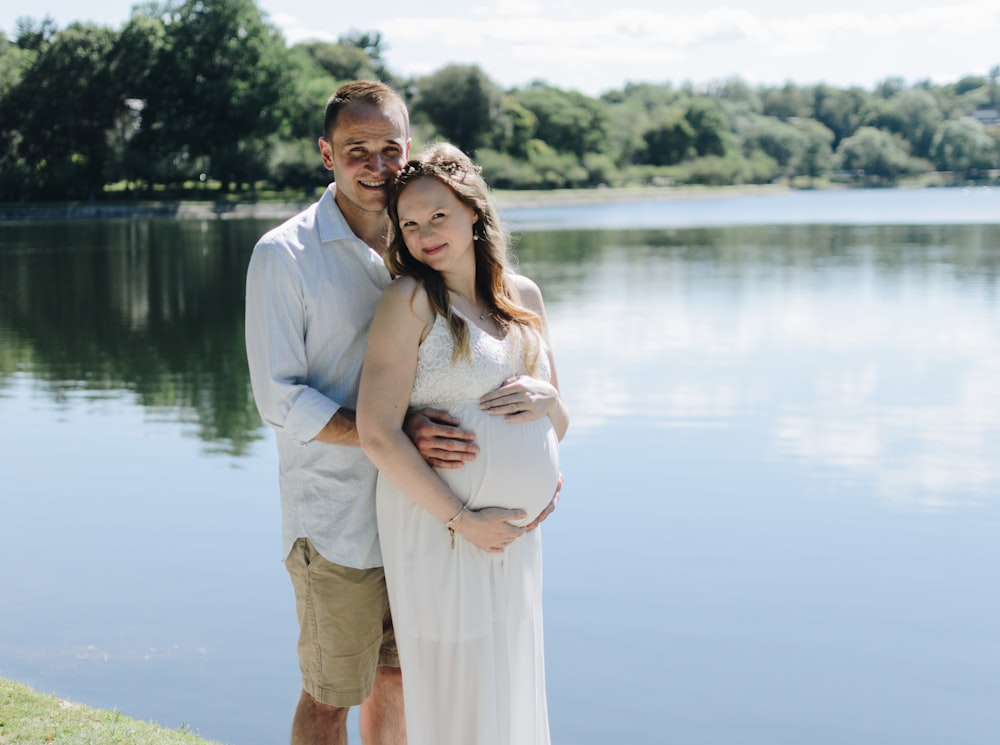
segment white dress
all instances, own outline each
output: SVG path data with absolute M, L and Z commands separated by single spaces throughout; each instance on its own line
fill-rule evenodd
M 453 550 L 447 528 L 383 477 L 379 477 L 376 502 L 379 534 L 402 674 L 409 745 L 549 745 L 543 656 L 541 530 L 524 534 L 501 554 L 485 553 L 457 534 Z M 475 433 L 480 451 L 475 461 L 457 469 L 437 471 L 457 495 L 473 509 L 494 506 L 523 508 L 533 520 L 552 499 L 558 478 L 558 441 L 548 417 L 529 423 L 511 423 L 479 411 L 478 398 L 524 369 L 522 336 L 516 331 L 499 340 L 468 321 L 473 360 L 450 364 L 453 345 L 445 320 L 439 316 L 420 347 L 411 406 L 444 408 Z M 550 376 L 547 357 L 541 352 L 536 377 Z

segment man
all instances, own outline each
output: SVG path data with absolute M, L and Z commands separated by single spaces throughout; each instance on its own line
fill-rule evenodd
M 405 742 L 402 691 L 376 530 L 374 500 L 376 471 L 359 447 L 354 412 L 369 324 L 382 291 L 391 279 L 380 257 L 388 228 L 385 210 L 389 180 L 405 165 L 410 147 L 408 112 L 399 95 L 379 82 L 357 81 L 343 85 L 329 100 L 319 148 L 324 165 L 335 178 L 319 201 L 262 237 L 255 247 L 247 273 L 246 340 L 252 387 L 260 415 L 274 428 L 278 447 L 284 560 L 294 587 L 300 631 L 298 648 L 304 686 L 292 724 L 292 745 L 346 744 L 346 718 L 350 706 L 360 705 L 360 734 L 367 745 L 398 745 Z M 442 412 L 427 411 L 407 418 L 406 430 L 430 464 L 441 467 L 459 467 L 477 454 L 473 436 Z

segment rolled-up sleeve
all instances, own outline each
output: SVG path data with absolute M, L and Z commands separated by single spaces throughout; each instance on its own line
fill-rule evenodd
M 314 439 L 341 406 L 309 385 L 308 362 L 305 343 L 306 317 L 302 276 L 295 264 L 293 249 L 265 237 L 255 247 L 250 260 L 247 277 L 245 330 L 247 354 L 251 383 L 257 407 L 264 421 L 297 443 L 304 444 Z

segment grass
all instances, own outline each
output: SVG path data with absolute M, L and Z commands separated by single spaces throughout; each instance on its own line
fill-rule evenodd
M 0 678 L 0 745 L 154 745 L 211 745 L 210 741 L 198 737 L 182 729 L 167 729 L 154 723 L 134 720 L 118 712 L 95 709 L 36 692 L 29 687 Z

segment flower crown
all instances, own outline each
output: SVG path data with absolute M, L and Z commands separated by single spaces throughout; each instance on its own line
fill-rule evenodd
M 453 160 L 447 160 L 440 157 L 436 157 L 429 160 L 409 160 L 396 176 L 396 186 L 401 186 L 418 177 L 425 176 L 436 176 L 450 180 L 462 182 L 470 175 L 477 176 L 481 175 L 481 167 L 471 163 L 466 164 Z

